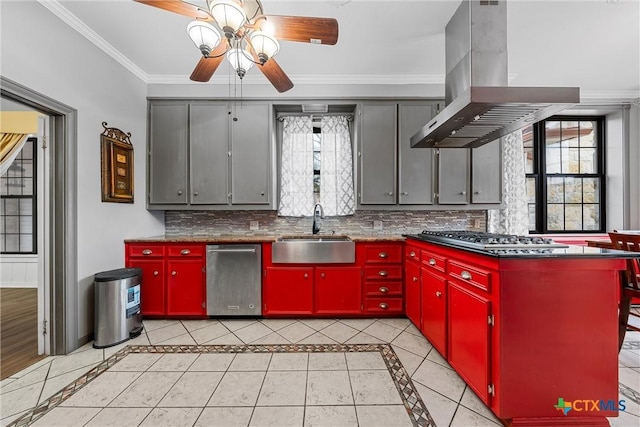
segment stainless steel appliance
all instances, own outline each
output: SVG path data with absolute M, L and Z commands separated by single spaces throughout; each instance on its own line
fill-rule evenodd
M 435 242 L 448 244 L 454 246 L 491 252 L 510 253 L 542 253 L 554 249 L 568 248 L 568 245 L 556 243 L 551 239 L 538 236 L 522 236 L 462 230 L 446 231 L 440 231 L 424 230 L 421 234 L 409 236 L 429 242 Z
M 207 245 L 207 315 L 224 316 L 256 316 L 261 315 L 261 246 L 257 244 L 228 244 L 224 245 Z

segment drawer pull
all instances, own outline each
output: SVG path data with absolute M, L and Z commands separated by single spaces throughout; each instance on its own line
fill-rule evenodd
M 440 298 L 442 296 L 442 292 L 440 291 L 436 291 L 435 294 L 437 298 Z
M 180 253 L 182 254 L 180 255 L 188 255 L 192 252 L 188 249 L 182 249 Z
M 308 273 L 304 273 L 303 277 L 306 278 L 310 277 L 309 276 Z
M 172 271 L 171 275 L 174 276 L 178 275 L 177 274 L 177 272 L 176 271 Z
M 320 276 L 321 278 L 325 278 L 326 274 L 325 276 L 325 273 L 321 273 Z
M 154 252 L 150 249 L 144 249 L 143 251 L 142 249 L 142 254 L 145 255 L 150 255 Z
M 384 310 L 386 310 L 388 308 L 388 304 L 384 303 L 380 303 L 379 305 L 379 309 L 380 308 Z
M 386 287 L 379 287 L 379 291 L 382 293 L 386 293 L 388 292 L 388 288 Z
M 471 280 L 472 278 L 472 274 L 467 271 L 462 271 L 461 273 L 461 277 L 466 280 Z
M 417 282 L 418 280 L 418 278 L 414 276 L 413 279 L 412 277 L 413 282 Z
M 388 257 L 388 254 L 385 252 L 380 252 L 378 256 L 381 258 L 383 258 L 383 259 Z
M 388 272 L 386 271 L 379 271 L 379 276 L 384 277 L 388 276 Z
M 158 272 L 157 270 L 153 272 L 154 277 L 155 276 L 158 276 L 159 274 L 159 270 Z
M 410 252 L 410 257 L 414 258 L 416 257 L 416 253 L 413 251 Z
M 429 262 L 429 265 L 434 266 L 436 265 L 436 260 L 434 258 L 430 258 L 428 262 Z

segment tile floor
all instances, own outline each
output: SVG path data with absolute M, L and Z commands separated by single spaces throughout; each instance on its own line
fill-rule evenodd
M 390 384 L 388 372 L 383 369 L 377 353 L 359 353 L 368 361 L 354 361 L 349 353 L 336 352 L 325 354 L 271 353 L 251 354 L 147 354 L 143 352 L 127 355 L 33 425 L 125 425 L 214 425 L 214 421 L 222 425 L 239 422 L 243 425 L 317 425 L 335 420 L 335 425 L 389 425 L 391 420 L 402 425 L 412 425 Z M 405 318 L 386 319 L 186 320 L 146 320 L 143 335 L 121 345 L 99 350 L 88 344 L 67 356 L 52 356 L 0 382 L 1 424 L 6 426 L 80 377 L 128 345 L 143 348 L 148 345 L 187 346 L 206 344 L 242 345 L 335 344 L 389 344 L 410 376 L 414 387 L 437 426 L 496 426 L 500 423 L 413 325 Z M 627 410 L 610 420 L 612 426 L 640 426 L 640 333 L 628 333 L 619 360 L 620 399 L 627 401 Z M 283 392 L 274 393 L 275 384 L 287 384 Z M 202 393 L 185 392 L 195 385 Z

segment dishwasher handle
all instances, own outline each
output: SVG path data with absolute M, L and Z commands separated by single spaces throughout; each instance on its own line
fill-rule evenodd
M 256 253 L 256 249 L 254 248 L 248 248 L 228 249 L 216 248 L 214 249 L 208 249 L 207 252 L 224 253 Z

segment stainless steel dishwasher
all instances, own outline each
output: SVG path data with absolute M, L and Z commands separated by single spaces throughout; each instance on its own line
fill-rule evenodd
M 261 315 L 261 245 L 233 244 L 224 245 L 207 245 L 207 266 L 206 270 L 207 290 L 207 315 L 224 316 L 254 316 Z

